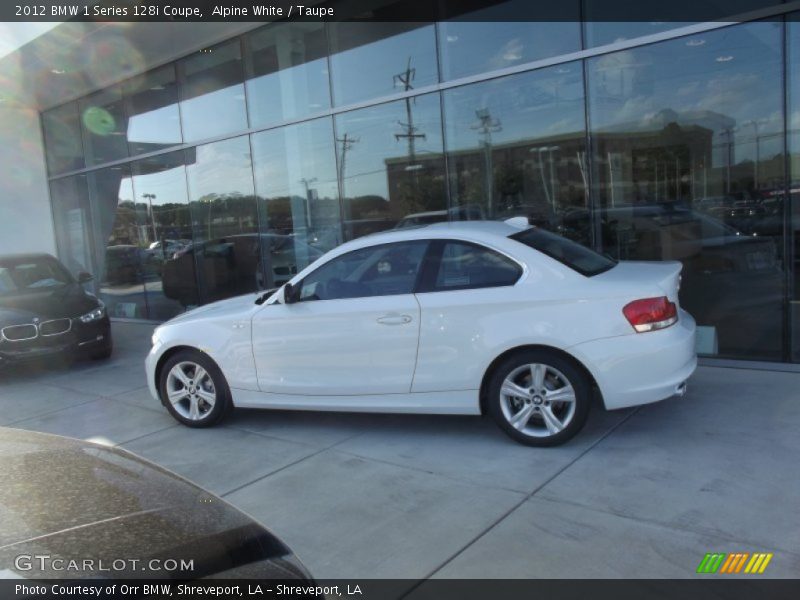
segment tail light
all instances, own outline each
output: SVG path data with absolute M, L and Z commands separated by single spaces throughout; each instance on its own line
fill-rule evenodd
M 623 308 L 623 314 L 638 333 L 653 331 L 669 327 L 678 321 L 677 306 L 667 298 L 663 297 L 642 299 L 631 302 Z

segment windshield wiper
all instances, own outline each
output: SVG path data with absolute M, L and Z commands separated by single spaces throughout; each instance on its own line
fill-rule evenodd
M 254 304 L 261 305 L 272 295 L 280 288 L 272 288 L 267 290 L 257 297 Z

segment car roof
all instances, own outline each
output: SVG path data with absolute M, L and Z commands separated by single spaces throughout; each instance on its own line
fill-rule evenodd
M 509 236 L 524 230 L 502 221 L 475 221 L 459 221 L 443 222 L 404 228 L 387 230 L 366 235 L 337 246 L 330 253 L 331 258 L 356 250 L 382 244 L 406 241 L 434 239 L 444 239 L 453 238 L 496 246 L 506 241 Z
M 435 223 L 412 228 L 389 230 L 368 235 L 354 240 L 348 244 L 352 249 L 355 245 L 366 246 L 405 240 L 426 239 L 435 238 L 439 239 L 451 237 L 459 238 L 491 240 L 499 237 L 506 238 L 522 229 L 501 221 L 486 221 L 474 220 L 472 221 L 455 221 Z

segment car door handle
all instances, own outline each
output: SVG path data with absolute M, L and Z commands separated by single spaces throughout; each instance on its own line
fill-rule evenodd
M 377 319 L 377 323 L 388 325 L 398 325 L 407 324 L 412 321 L 412 317 L 408 315 L 391 314 L 387 314 Z

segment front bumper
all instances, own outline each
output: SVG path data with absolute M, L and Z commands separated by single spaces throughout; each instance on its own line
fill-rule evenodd
M 72 319 L 72 325 L 70 330 L 63 334 L 37 338 L 18 342 L 4 340 L 0 341 L 0 367 L 8 364 L 40 360 L 61 356 L 68 357 L 80 355 L 106 346 L 111 343 L 110 321 L 107 316 L 97 321 L 86 324 L 82 323 L 77 319 Z
M 157 383 L 155 379 L 156 366 L 161 355 L 161 344 L 157 344 L 152 347 L 145 360 L 145 368 L 149 392 L 153 398 L 159 402 L 163 402 L 160 397 L 157 387 Z
M 695 322 L 691 315 L 681 309 L 677 324 L 662 330 L 591 341 L 567 349 L 591 371 L 600 389 L 607 409 L 616 409 L 656 402 L 685 392 L 687 380 L 698 366 L 695 348 Z

